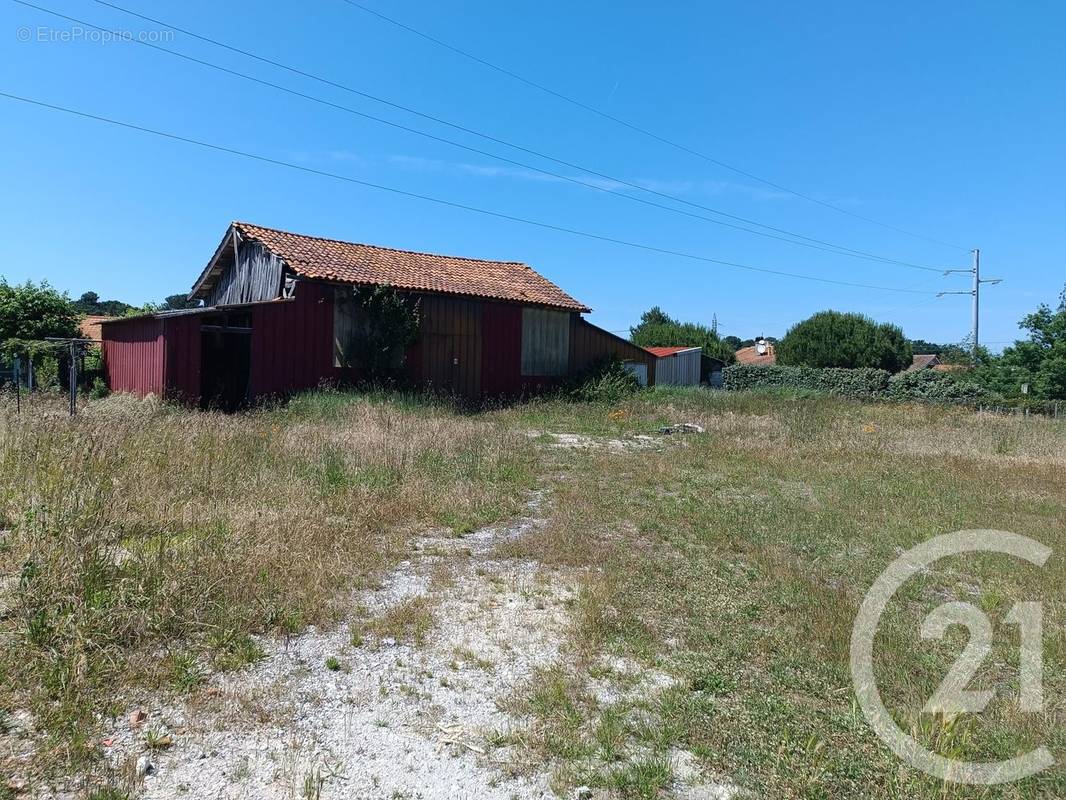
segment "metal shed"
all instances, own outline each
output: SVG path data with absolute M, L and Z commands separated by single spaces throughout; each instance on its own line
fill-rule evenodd
M 701 347 L 651 347 L 646 348 L 655 358 L 655 385 L 699 385 L 701 377 Z

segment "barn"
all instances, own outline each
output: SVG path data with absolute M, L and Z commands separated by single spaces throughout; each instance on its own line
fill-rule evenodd
M 102 322 L 103 355 L 111 389 L 207 407 L 235 408 L 247 402 L 313 388 L 327 382 L 358 381 L 360 370 L 351 358 L 363 313 L 352 297 L 355 288 L 387 285 L 418 301 L 420 328 L 416 341 L 402 353 L 398 367 L 409 384 L 465 398 L 515 397 L 547 390 L 607 356 L 643 365 L 654 383 L 654 360 L 647 351 L 588 322 L 581 316 L 591 310 L 523 263 L 465 258 L 410 251 L 304 235 L 236 221 L 230 225 L 190 292 L 190 299 L 203 300 L 203 306 Z
M 651 347 L 645 348 L 654 359 L 655 373 L 655 384 L 660 385 L 675 385 L 680 386 L 699 385 L 701 381 L 702 361 L 702 347 L 697 347 L 671 346 L 673 347 Z

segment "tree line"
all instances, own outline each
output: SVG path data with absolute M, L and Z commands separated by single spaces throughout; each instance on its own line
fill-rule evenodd
M 914 353 L 936 353 L 942 361 L 963 367 L 953 379 L 977 383 L 1010 401 L 1026 397 L 1042 400 L 1066 400 L 1066 286 L 1055 307 L 1043 303 L 1018 323 L 1026 335 L 997 355 L 984 348 L 970 349 L 965 342 L 957 345 L 939 345 L 922 340 L 908 340 L 897 325 L 876 322 L 860 314 L 828 310 L 817 313 L 790 328 L 780 340 L 774 340 L 777 364 L 809 367 L 876 368 L 899 372 L 911 364 Z M 116 300 L 101 300 L 97 292 L 87 291 L 75 301 L 46 282 L 12 284 L 0 276 L 0 354 L 10 355 L 48 337 L 76 337 L 80 320 L 86 315 L 125 316 L 199 306 L 199 301 L 189 301 L 184 293 L 169 295 L 160 302 L 137 306 Z M 643 313 L 639 323 L 630 329 L 630 340 L 641 347 L 670 346 L 702 347 L 704 353 L 728 364 L 735 362 L 735 350 L 755 343 L 735 336 L 721 337 L 716 329 L 700 323 L 680 321 L 656 306 Z
M 944 374 L 943 380 L 977 384 L 1007 400 L 1066 400 L 1066 286 L 1054 308 L 1045 303 L 1019 321 L 1019 328 L 1027 334 L 997 356 L 984 347 L 973 348 L 966 342 L 945 345 L 906 337 L 900 327 L 889 323 L 879 323 L 861 314 L 828 310 L 817 313 L 791 327 L 781 339 L 765 337 L 774 344 L 777 365 L 819 368 L 878 368 L 897 374 L 912 364 L 914 354 L 935 354 L 942 363 L 955 365 L 959 370 Z M 735 336 L 722 336 L 706 325 L 674 319 L 657 306 L 644 313 L 639 323 L 630 329 L 630 340 L 640 346 L 701 346 L 705 353 L 728 364 L 735 362 L 735 351 L 755 343 Z
M 79 321 L 86 316 L 95 315 L 118 317 L 199 306 L 199 301 L 189 301 L 186 294 L 169 295 L 160 302 L 137 306 L 116 300 L 101 300 L 96 292 L 86 292 L 74 301 L 66 293 L 58 291 L 46 281 L 12 284 L 0 276 L 0 346 L 6 353 L 14 349 L 14 343 L 40 341 L 50 337 L 65 338 L 78 336 Z

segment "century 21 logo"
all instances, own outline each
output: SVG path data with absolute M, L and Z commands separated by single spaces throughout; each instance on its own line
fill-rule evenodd
M 970 632 L 969 641 L 937 690 L 922 709 L 928 713 L 941 713 L 949 716 L 965 713 L 982 713 L 996 694 L 993 690 L 970 690 L 966 689 L 992 651 L 993 643 L 993 626 L 988 616 L 974 605 L 966 602 L 950 602 L 942 605 L 930 613 L 923 622 L 920 631 L 922 639 L 942 639 L 949 628 L 958 625 L 965 626 Z M 1038 712 L 1043 711 L 1042 602 L 1017 602 L 1007 615 L 1006 621 L 1020 627 L 1020 709 L 1025 712 Z
M 926 749 L 897 725 L 882 702 L 873 671 L 873 645 L 878 623 L 893 595 L 905 582 L 937 561 L 948 556 L 980 552 L 1005 554 L 1041 567 L 1051 555 L 1051 550 L 1037 541 L 1007 531 L 971 530 L 938 536 L 905 552 L 879 576 L 865 597 L 853 628 L 851 643 L 851 668 L 857 699 L 872 729 L 898 756 L 914 766 L 945 781 L 988 786 L 1018 780 L 1055 764 L 1051 751 L 1042 746 L 1015 758 L 993 763 L 963 762 L 942 756 Z M 994 692 L 966 689 L 992 650 L 993 626 L 986 614 L 968 602 L 949 602 L 932 611 L 924 620 L 919 631 L 924 639 L 942 639 L 950 626 L 964 625 L 971 634 L 966 646 L 922 711 L 950 715 L 982 712 L 994 697 Z M 1021 636 L 1020 671 L 1020 709 L 1026 712 L 1038 712 L 1044 709 L 1042 642 L 1042 604 L 1037 601 L 1016 602 L 1006 619 L 1019 627 Z

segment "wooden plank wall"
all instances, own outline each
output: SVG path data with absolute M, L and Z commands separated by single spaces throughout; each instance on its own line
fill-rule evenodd
M 522 345 L 521 374 L 525 377 L 560 377 L 569 373 L 570 346 L 569 342 L 571 325 L 569 312 L 533 307 L 524 307 L 522 311 Z
M 481 390 L 484 395 L 490 397 L 519 397 L 524 390 L 521 372 L 522 340 L 522 306 L 508 303 L 485 301 L 482 305 L 482 357 Z
M 572 318 L 570 369 L 572 373 L 580 372 L 596 362 L 611 356 L 615 356 L 624 361 L 636 361 L 646 363 L 648 371 L 648 385 L 655 385 L 655 358 L 643 349 L 586 321 L 575 313 Z
M 415 360 L 420 366 L 421 383 L 431 390 L 471 398 L 480 398 L 482 366 L 482 302 L 443 295 L 424 295 L 421 299 L 421 338 Z
M 701 357 L 701 350 L 692 350 L 692 351 L 676 353 L 668 356 L 656 358 L 656 385 L 699 385 L 700 381 Z
M 242 241 L 239 246 L 239 256 L 235 263 L 232 257 L 205 301 L 205 305 L 211 306 L 257 302 L 279 298 L 281 291 L 283 261 L 258 242 L 252 241 Z

